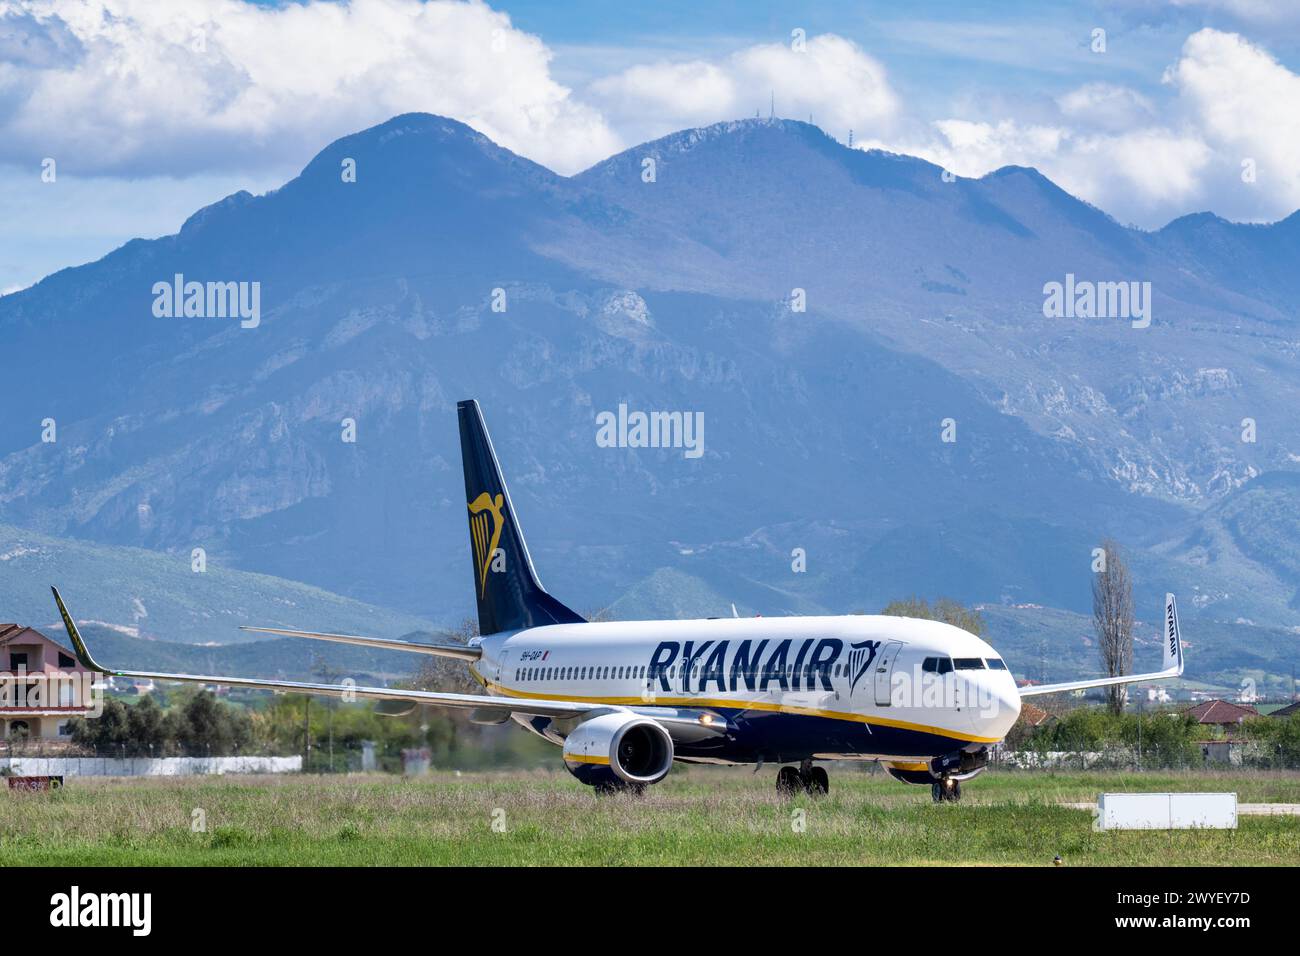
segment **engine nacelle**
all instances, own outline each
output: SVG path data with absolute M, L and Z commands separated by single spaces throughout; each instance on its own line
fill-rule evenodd
M 567 769 L 582 782 L 594 786 L 644 785 L 657 783 L 670 771 L 674 750 L 671 737 L 663 727 L 652 719 L 629 713 L 608 713 L 582 722 L 564 739 L 563 756 Z

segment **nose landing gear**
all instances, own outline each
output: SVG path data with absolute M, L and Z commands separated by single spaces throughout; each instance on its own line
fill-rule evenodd
M 958 802 L 961 798 L 961 782 L 949 776 L 946 776 L 932 783 L 932 798 L 935 803 L 950 802 Z
M 805 792 L 813 796 L 822 796 L 827 794 L 829 789 L 829 778 L 825 768 L 813 766 L 811 760 L 804 760 L 798 769 L 792 766 L 782 767 L 778 774 L 776 785 L 778 794 L 788 798 L 800 792 Z

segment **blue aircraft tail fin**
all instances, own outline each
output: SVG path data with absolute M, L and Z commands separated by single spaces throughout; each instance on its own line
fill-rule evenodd
M 458 402 L 458 416 L 480 633 L 485 635 L 549 624 L 583 622 L 583 618 L 547 593 L 538 579 L 478 403 L 473 399 Z

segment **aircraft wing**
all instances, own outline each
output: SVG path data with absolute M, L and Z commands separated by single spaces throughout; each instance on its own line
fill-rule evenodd
M 595 712 L 621 708 L 578 702 L 488 697 L 484 695 L 451 693 L 319 683 L 165 673 L 111 669 L 96 662 L 90 653 L 57 589 L 52 589 L 61 617 L 78 659 L 84 668 L 110 676 L 170 681 L 190 682 L 347 698 L 398 701 L 457 709 L 485 709 L 557 718 L 578 717 Z
M 1164 624 L 1163 657 L 1164 669 L 1156 672 L 1051 684 L 1026 686 L 1019 688 L 1021 698 L 1102 687 L 1174 678 L 1180 676 L 1184 669 L 1184 656 L 1174 594 L 1166 594 Z

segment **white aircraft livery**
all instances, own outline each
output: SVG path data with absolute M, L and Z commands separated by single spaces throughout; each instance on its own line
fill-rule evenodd
M 476 723 L 514 722 L 560 746 L 565 765 L 579 781 L 604 790 L 640 790 L 665 778 L 674 762 L 781 765 L 776 784 L 782 792 L 826 793 L 829 776 L 816 760 L 875 760 L 900 781 L 931 786 L 935 801 L 960 799 L 961 783 L 986 768 L 990 752 L 1016 722 L 1023 697 L 1175 677 L 1183 672 L 1183 652 L 1173 594 L 1166 597 L 1162 671 L 1020 688 L 997 650 L 976 635 L 942 622 L 886 616 L 845 616 L 608 622 L 589 622 L 547 593 L 537 576 L 478 404 L 472 400 L 457 404 L 480 636 L 467 643 L 427 644 L 360 636 L 253 627 L 246 630 L 455 658 L 464 661 L 485 693 L 471 694 L 109 669 L 94 661 L 56 588 L 53 595 L 82 666 L 108 675 L 403 702 L 387 711 L 407 713 L 420 705 L 467 709 Z

